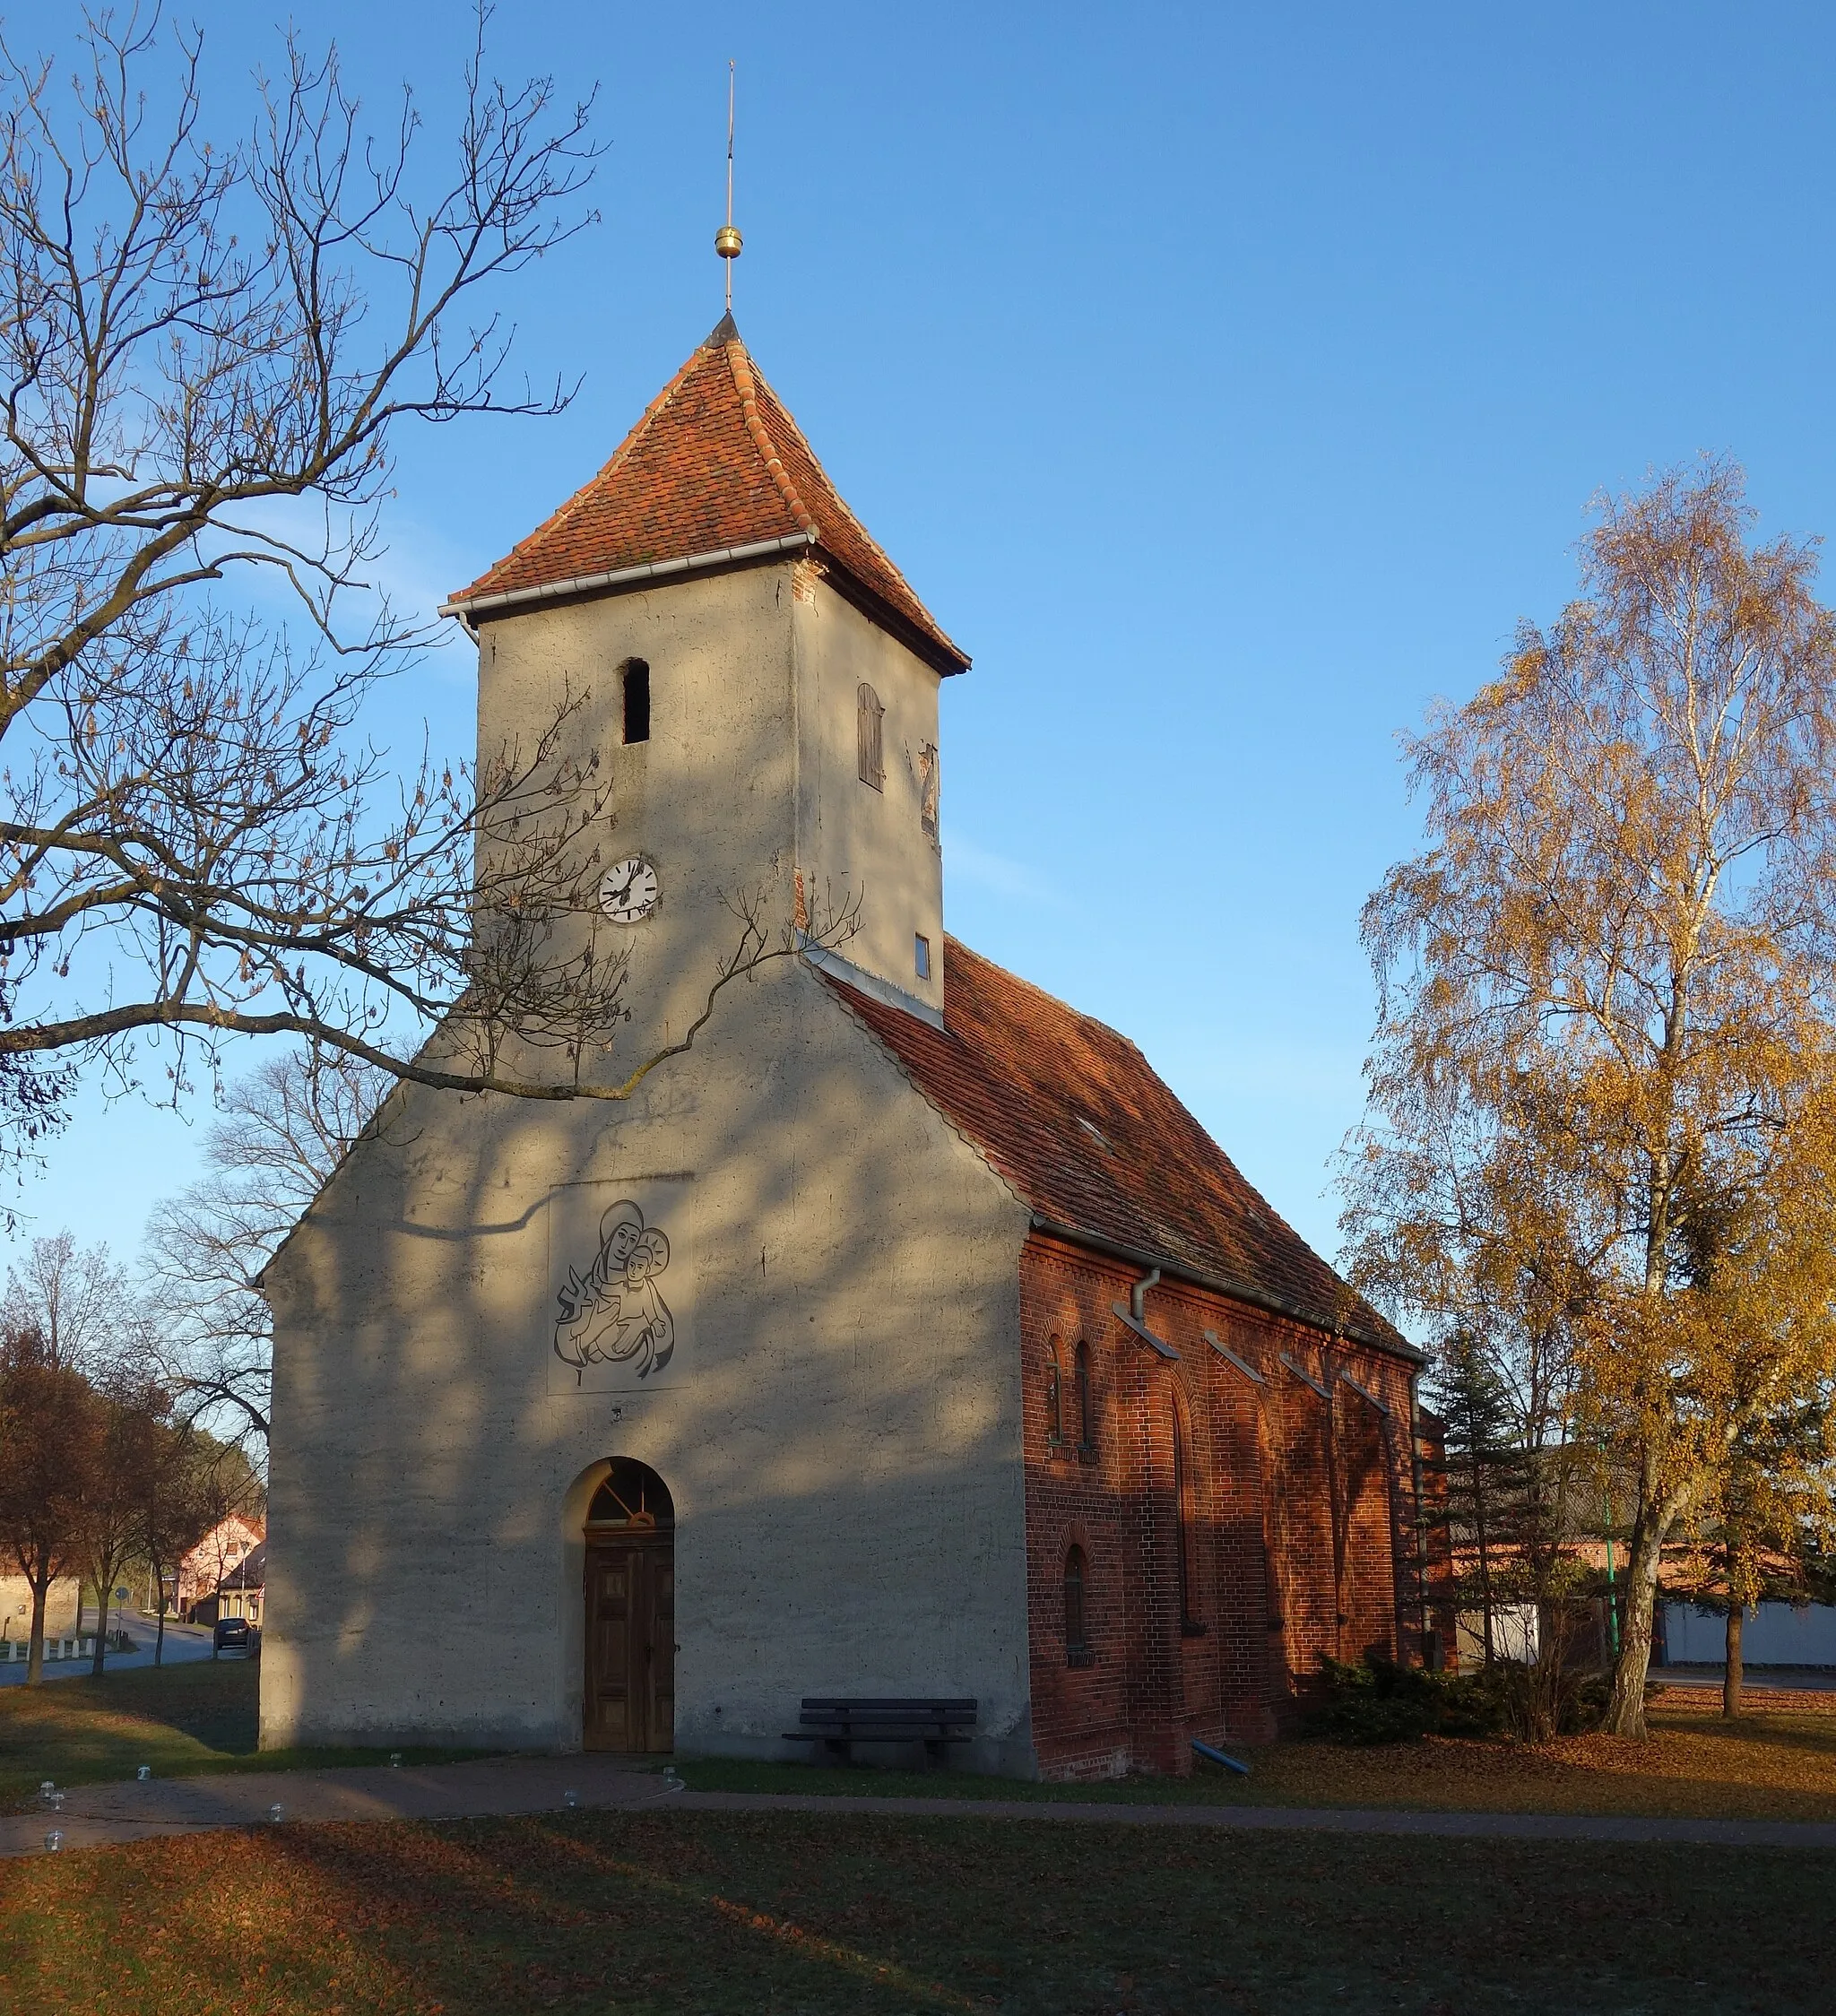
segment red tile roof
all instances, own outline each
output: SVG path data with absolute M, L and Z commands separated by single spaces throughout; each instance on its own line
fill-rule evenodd
M 807 537 L 878 614 L 889 614 L 941 671 L 966 670 L 970 661 L 936 623 L 897 569 L 844 502 L 794 422 L 754 365 L 730 317 L 682 365 L 599 473 L 500 561 L 452 600 L 457 604 L 660 562 L 702 557 L 776 540 Z
M 1416 1355 L 1390 1325 L 1356 1295 L 1251 1187 L 1130 1041 L 948 939 L 946 946 L 944 1029 L 853 988 L 830 972 L 824 978 L 896 1060 L 922 1095 L 986 1158 L 1046 1226 L 1119 1248 L 1322 1327 Z

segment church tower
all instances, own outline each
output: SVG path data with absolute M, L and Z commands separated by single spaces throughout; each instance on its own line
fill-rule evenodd
M 1418 1657 L 1428 1616 L 1413 1492 L 1413 1350 L 1279 1219 L 1125 1038 L 944 937 L 939 825 L 940 684 L 969 663 L 838 495 L 727 317 L 687 359 L 596 477 L 447 606 L 479 640 L 479 755 L 531 748 L 561 715 L 568 756 L 607 784 L 599 907 L 629 956 L 616 1048 L 554 1100 L 399 1086 L 276 1253 L 263 1278 L 275 1338 L 261 1740 L 787 1757 L 806 1700 L 941 1703 L 961 1762 L 1022 1776 L 1190 1769 L 1192 1746 L 1280 1725 L 1329 1653 Z M 720 996 L 694 1043 L 614 1098 L 631 1067 L 685 1036 L 736 938 L 735 909 L 806 938 Z
M 766 919 L 840 937 L 835 965 L 888 1000 L 940 1020 L 945 983 L 940 835 L 939 686 L 969 664 L 842 498 L 726 317 L 677 371 L 600 473 L 447 607 L 480 640 L 480 757 L 525 741 L 566 698 L 580 705 L 575 754 L 610 768 L 611 829 L 601 850 L 611 869 L 602 896 L 611 921 L 631 930 L 631 1026 L 620 1038 L 621 1057 L 640 1059 L 692 1015 L 734 930 L 733 902 L 757 902 Z

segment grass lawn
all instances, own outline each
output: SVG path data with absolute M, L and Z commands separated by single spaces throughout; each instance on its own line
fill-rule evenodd
M 1003 2011 L 1014 2016 L 1403 2011 L 1419 2016 L 1541 2012 L 1784 2015 L 1831 2007 L 1825 1929 L 1836 1855 L 1682 1847 L 1224 1834 L 967 1819 L 677 1813 L 365 1827 L 305 1827 L 168 1839 L 0 1865 L 0 1974 L 9 2008 L 132 2010 L 139 2016 L 470 2016 L 550 2010 L 607 2016 L 818 2016 L 911 2011 Z
M 48 1778 L 63 1786 L 133 1777 L 139 1764 L 149 1763 L 159 1777 L 230 1770 L 386 1761 L 386 1753 L 365 1749 L 256 1752 L 259 1662 L 241 1657 L 106 1674 L 100 1679 L 59 1679 L 32 1689 L 17 1684 L 0 1689 L 0 1810 L 18 1810 Z M 477 1752 L 404 1750 L 405 1759 L 422 1761 Z
M 1134 1778 L 1108 1784 L 1031 1786 L 957 1773 L 927 1774 L 723 1761 L 682 1761 L 678 1767 L 690 1787 L 708 1790 L 1044 1799 L 1064 1798 L 1227 1804 L 1383 1807 L 1802 1820 L 1836 1820 L 1836 1715 L 1755 1715 L 1729 1725 L 1698 1714 L 1653 1714 L 1651 1739 L 1640 1744 L 1593 1735 L 1535 1747 L 1444 1740 L 1356 1749 L 1318 1743 L 1287 1743 L 1238 1752 L 1252 1769 L 1247 1779 L 1207 1765 L 1187 1779 Z

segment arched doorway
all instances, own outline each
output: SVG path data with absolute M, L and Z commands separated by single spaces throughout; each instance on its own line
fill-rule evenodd
M 585 1676 L 583 1744 L 588 1750 L 668 1753 L 673 1748 L 673 1505 L 669 1491 L 656 1473 L 639 1462 L 617 1458 L 590 1502 L 585 1524 Z

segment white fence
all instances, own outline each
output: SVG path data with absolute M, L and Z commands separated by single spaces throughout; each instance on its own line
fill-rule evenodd
M 1826 1605 L 1795 1605 L 1783 1602 L 1765 1602 L 1748 1611 L 1742 1638 L 1743 1663 L 1759 1666 L 1836 1666 L 1836 1606 Z M 1671 1664 L 1722 1663 L 1725 1657 L 1726 1618 L 1719 1613 L 1704 1613 L 1687 1604 L 1671 1603 L 1665 1605 L 1666 1651 Z

